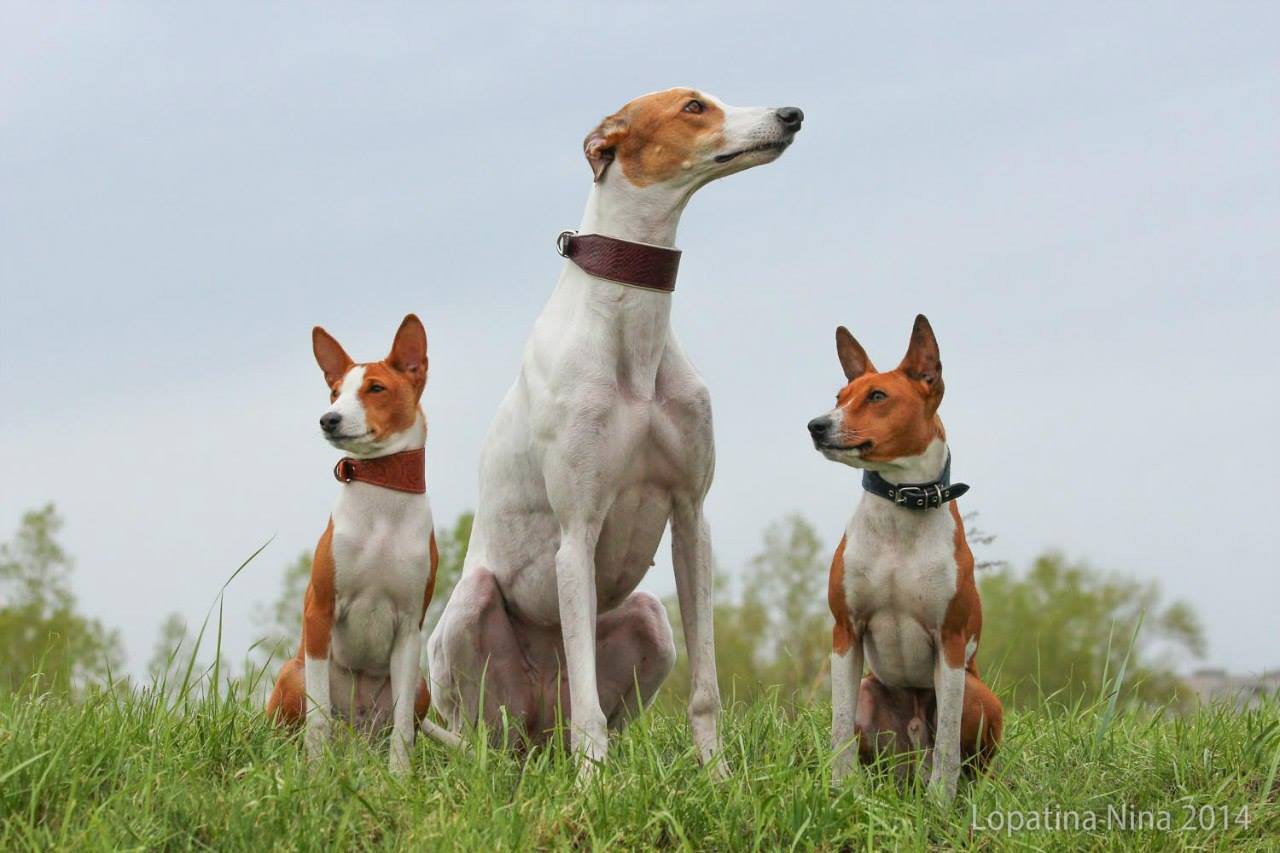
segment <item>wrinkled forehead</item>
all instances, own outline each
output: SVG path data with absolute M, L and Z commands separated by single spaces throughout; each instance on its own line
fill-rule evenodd
M 351 367 L 335 387 L 344 392 L 357 392 L 368 381 L 374 381 L 385 386 L 390 387 L 402 384 L 407 384 L 407 379 L 382 362 L 359 363 Z
M 874 389 L 878 389 L 891 393 L 903 393 L 913 391 L 914 383 L 899 371 L 895 370 L 883 373 L 868 372 L 858 377 L 844 386 L 838 394 L 838 405 L 844 406 L 862 399 Z

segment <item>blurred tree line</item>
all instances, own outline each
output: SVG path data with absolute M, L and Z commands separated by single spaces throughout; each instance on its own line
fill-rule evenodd
M 1205 643 L 1199 621 L 1187 603 L 1164 603 L 1157 583 L 1099 571 L 1052 551 L 1037 558 L 1025 573 L 992 560 L 980 561 L 979 581 L 985 625 L 978 660 L 981 672 L 1008 706 L 1051 701 L 1069 704 L 1101 695 L 1107 672 L 1113 677 L 1127 657 L 1126 698 L 1157 704 L 1184 698 L 1174 660 L 1203 654 Z M 806 702 L 829 695 L 830 616 L 827 609 L 827 581 L 832 549 L 805 519 L 793 514 L 767 527 L 760 550 L 737 574 L 716 570 L 715 645 L 723 698 L 750 701 L 767 691 L 776 691 L 783 701 Z M 78 612 L 70 587 L 71 561 L 56 540 L 62 522 L 51 505 L 25 514 L 13 541 L 0 546 L 0 688 L 13 691 L 37 677 L 39 691 L 69 692 L 121 669 L 124 657 L 117 633 Z M 310 575 L 311 555 L 306 552 L 285 567 L 277 600 L 254 612 L 261 638 L 246 656 L 244 671 L 261 673 L 268 688 L 281 661 L 295 653 L 300 639 L 302 598 Z M 152 679 L 175 685 L 189 669 L 208 674 L 213 664 L 195 664 L 196 650 L 183 620 L 174 613 L 163 624 L 148 669 Z M 453 525 L 436 528 L 440 558 L 435 595 L 425 623 L 433 627 L 461 570 L 471 532 L 473 514 L 464 512 Z M 688 688 L 688 673 L 675 598 L 666 602 L 681 654 L 674 673 L 658 699 L 669 707 L 683 707 Z M 971 528 L 968 536 L 976 552 L 988 548 L 993 537 Z M 231 672 L 226 661 L 218 660 L 219 671 Z
M 36 692 L 67 693 L 97 681 L 105 681 L 111 672 L 120 672 L 124 659 L 119 633 L 78 612 L 70 581 L 74 563 L 56 540 L 63 524 L 52 504 L 25 513 L 13 541 L 0 545 L 0 688 L 9 693 L 28 688 Z

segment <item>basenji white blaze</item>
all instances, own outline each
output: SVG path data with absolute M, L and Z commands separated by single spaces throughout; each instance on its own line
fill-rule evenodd
M 832 662 L 834 781 L 851 771 L 854 740 L 863 762 L 877 755 L 921 751 L 931 791 L 950 801 L 963 763 L 979 769 L 987 764 L 999 744 L 1002 726 L 1002 704 L 979 678 L 975 657 L 981 631 L 981 609 L 962 519 L 954 499 L 968 487 L 949 484 L 950 454 L 938 409 L 944 390 L 938 344 L 926 317 L 917 316 L 906 356 L 895 370 L 878 373 L 861 346 L 843 326 L 836 329 L 837 354 L 848 384 L 838 394 L 836 408 L 807 424 L 816 449 L 829 459 L 864 470 L 865 491 L 835 553 L 829 581 L 829 604 L 834 618 Z M 872 672 L 863 678 L 864 660 Z
M 663 606 L 654 596 L 634 590 L 650 567 L 666 527 L 671 524 L 674 573 L 692 674 L 689 714 L 699 758 L 721 772 L 717 726 L 720 704 L 713 658 L 711 540 L 702 509 L 715 465 L 709 391 L 675 339 L 670 324 L 676 229 L 690 195 L 714 179 L 777 159 L 792 141 L 804 118 L 799 108 L 735 108 L 697 90 L 679 88 L 640 97 L 602 121 L 584 140 L 584 152 L 595 180 L 578 234 L 561 242 L 567 261 L 527 344 L 520 373 L 498 411 L 482 451 L 477 512 L 464 571 L 428 643 L 429 668 L 437 706 L 455 728 L 482 719 L 499 735 L 507 718 L 531 741 L 544 741 L 560 718 L 571 722 L 571 740 L 586 773 L 606 754 L 609 728 L 618 728 L 651 699 L 673 666 L 676 650 Z M 573 243 L 606 247 L 592 264 L 574 253 Z
M 431 696 L 419 669 L 422 623 L 432 595 L 438 559 L 431 510 L 425 490 L 424 450 L 428 424 L 419 403 L 427 380 L 427 338 L 422 323 L 412 313 L 404 318 L 387 359 L 357 365 L 322 327 L 313 329 L 313 351 L 330 391 L 330 407 L 319 420 L 323 435 L 330 444 L 348 454 L 334 470 L 342 485 L 328 525 L 318 543 L 303 606 L 303 632 L 297 655 L 283 666 L 267 706 L 268 715 L 282 723 L 296 725 L 306 721 L 306 754 L 316 757 L 329 736 L 331 715 L 346 720 L 361 730 L 376 732 L 392 727 L 390 766 L 396 773 L 407 770 L 417 722 L 425 719 Z

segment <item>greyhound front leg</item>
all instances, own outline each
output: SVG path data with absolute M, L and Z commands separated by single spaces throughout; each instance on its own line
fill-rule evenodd
M 672 551 L 677 594 L 691 673 L 691 690 L 688 712 L 695 745 L 702 764 L 711 766 L 714 774 L 721 779 L 727 776 L 727 768 L 720 754 L 718 723 L 721 706 L 715 657 L 712 590 L 713 579 L 709 528 L 703 516 L 701 500 L 676 500 L 672 518 Z
M 408 620 L 407 624 L 402 626 L 393 646 L 390 665 L 390 677 L 393 707 L 393 729 L 390 751 L 390 771 L 401 775 L 409 770 L 416 729 L 415 722 L 415 701 L 420 672 L 421 635 L 413 620 Z
M 864 652 L 861 638 L 851 636 L 851 631 L 843 625 L 837 625 L 833 632 L 833 649 L 831 659 L 832 712 L 832 729 L 831 738 L 834 755 L 832 767 L 832 785 L 839 784 L 853 768 L 857 753 L 856 721 L 864 663 Z
M 946 662 L 946 655 L 940 648 L 934 664 L 934 686 L 936 697 L 937 715 L 932 764 L 929 783 L 929 792 L 945 803 L 950 803 L 955 796 L 961 761 L 961 718 L 963 706 L 965 675 L 964 665 L 954 668 Z
M 308 760 L 315 760 L 322 754 L 330 735 L 332 705 L 330 699 L 330 670 L 328 657 L 319 658 L 306 655 L 304 662 L 304 682 L 306 702 L 305 744 Z
M 594 551 L 598 530 L 593 533 L 580 527 L 562 529 L 560 546 L 556 556 L 556 575 L 561 627 L 569 681 L 572 747 L 582 760 L 582 774 L 589 775 L 594 769 L 595 763 L 603 760 L 607 751 L 607 734 L 606 719 L 600 704 L 597 682 L 596 654 L 597 599 L 594 558 Z

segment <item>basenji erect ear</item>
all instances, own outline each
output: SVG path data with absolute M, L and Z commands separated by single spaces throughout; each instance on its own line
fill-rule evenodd
M 313 351 L 318 364 L 322 370 L 327 384 L 331 387 L 342 378 L 354 363 L 339 343 L 320 326 L 315 326 L 313 330 Z
M 875 368 L 863 348 L 845 326 L 839 326 L 836 331 L 836 339 L 837 353 L 846 379 L 851 382 L 867 372 L 876 372 Z
M 927 394 L 932 407 L 936 408 L 942 397 L 943 392 L 942 369 L 939 350 L 935 335 L 927 318 L 921 314 L 916 317 L 908 350 L 899 368 L 911 379 L 923 383 L 929 389 Z
M 393 369 L 407 375 L 419 386 L 425 385 L 428 364 L 426 332 L 422 323 L 415 314 L 407 314 L 402 322 L 396 334 L 391 351 L 386 360 Z
M 593 171 L 594 182 L 599 182 L 614 159 L 616 147 L 626 135 L 628 131 L 628 122 L 618 114 L 606 118 L 585 139 L 583 145 L 585 156 Z

